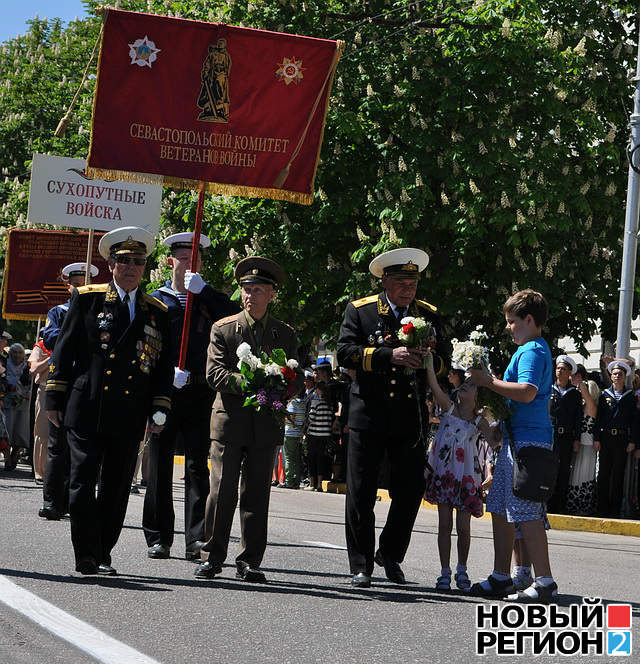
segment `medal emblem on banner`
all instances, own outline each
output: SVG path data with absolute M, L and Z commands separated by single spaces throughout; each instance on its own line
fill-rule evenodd
M 135 40 L 132 44 L 128 44 L 129 48 L 129 57 L 131 57 L 131 64 L 136 64 L 141 67 L 147 66 L 151 68 L 153 62 L 157 59 L 157 55 L 161 49 L 157 49 L 154 42 L 149 40 L 146 34 L 144 38 Z

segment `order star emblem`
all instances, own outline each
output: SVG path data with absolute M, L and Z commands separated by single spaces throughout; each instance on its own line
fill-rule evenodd
M 157 58 L 157 54 L 161 49 L 157 49 L 154 42 L 149 40 L 147 36 L 142 39 L 137 39 L 132 44 L 128 44 L 129 48 L 129 55 L 131 58 L 131 64 L 136 64 L 141 67 L 147 66 L 151 69 L 151 65 Z
M 297 61 L 295 57 L 291 58 L 284 57 L 282 63 L 278 63 L 278 68 L 276 72 L 276 76 L 279 80 L 283 80 L 287 86 L 288 85 L 293 82 L 297 84 L 303 79 L 303 73 L 302 61 Z

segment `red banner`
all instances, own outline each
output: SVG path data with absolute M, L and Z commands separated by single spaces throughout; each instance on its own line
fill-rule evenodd
M 9 232 L 4 275 L 2 316 L 6 319 L 35 320 L 45 315 L 51 307 L 62 303 L 69 299 L 67 284 L 62 280 L 61 271 L 64 266 L 76 262 L 85 262 L 87 253 L 88 232 L 13 229 Z M 99 274 L 91 281 L 95 283 L 105 283 L 112 279 L 106 262 L 97 251 L 98 243 L 104 233 L 95 233 L 92 262 L 99 270 Z
M 209 193 L 280 199 L 306 204 L 313 203 L 313 185 L 321 146 L 331 84 L 343 46 L 342 42 L 110 9 L 105 18 L 92 125 L 92 134 L 87 173 L 92 177 L 135 181 L 197 189 L 203 180 Z

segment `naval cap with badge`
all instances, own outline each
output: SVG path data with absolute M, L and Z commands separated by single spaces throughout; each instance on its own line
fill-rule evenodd
M 564 354 L 557 357 L 555 362 L 556 366 L 563 364 L 571 371 L 571 375 L 575 375 L 578 369 L 577 364 L 570 356 Z
M 427 266 L 429 262 L 429 257 L 427 253 L 420 249 L 412 248 L 398 248 L 386 252 L 374 258 L 369 265 L 369 269 L 372 274 L 379 278 L 386 276 L 393 276 L 397 278 L 418 279 L 420 274 Z
M 180 232 L 169 236 L 162 240 L 162 244 L 170 248 L 172 252 L 179 249 L 192 249 L 194 234 L 193 232 Z M 199 237 L 199 246 L 201 250 L 209 247 L 212 241 L 205 235 L 201 234 Z
M 146 230 L 138 227 L 130 226 L 115 229 L 105 234 L 100 240 L 98 248 L 100 255 L 106 259 L 129 255 L 147 257 L 151 254 L 155 246 L 155 241 L 153 235 Z
M 607 371 L 611 374 L 615 368 L 619 368 L 623 370 L 628 376 L 632 369 L 630 365 L 625 362 L 618 360 L 614 360 L 607 365 Z
M 87 271 L 87 264 L 85 263 L 76 262 L 64 266 L 61 271 L 61 276 L 65 281 L 74 276 L 85 276 Z M 92 264 L 90 266 L 90 273 L 92 278 L 97 276 L 99 272 L 98 268 Z
M 248 284 L 268 284 L 276 288 L 283 284 L 286 278 L 286 274 L 281 266 L 273 260 L 258 256 L 250 256 L 240 261 L 236 266 L 234 274 L 236 279 L 241 286 Z

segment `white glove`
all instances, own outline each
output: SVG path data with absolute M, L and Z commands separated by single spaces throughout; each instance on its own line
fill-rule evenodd
M 199 294 L 203 289 L 206 283 L 202 278 L 199 273 L 194 273 L 189 270 L 185 270 L 184 282 L 185 288 L 195 294 Z
M 191 373 L 187 370 L 180 369 L 179 367 L 174 367 L 174 375 L 173 386 L 178 389 L 180 389 L 186 385 L 190 374 Z

